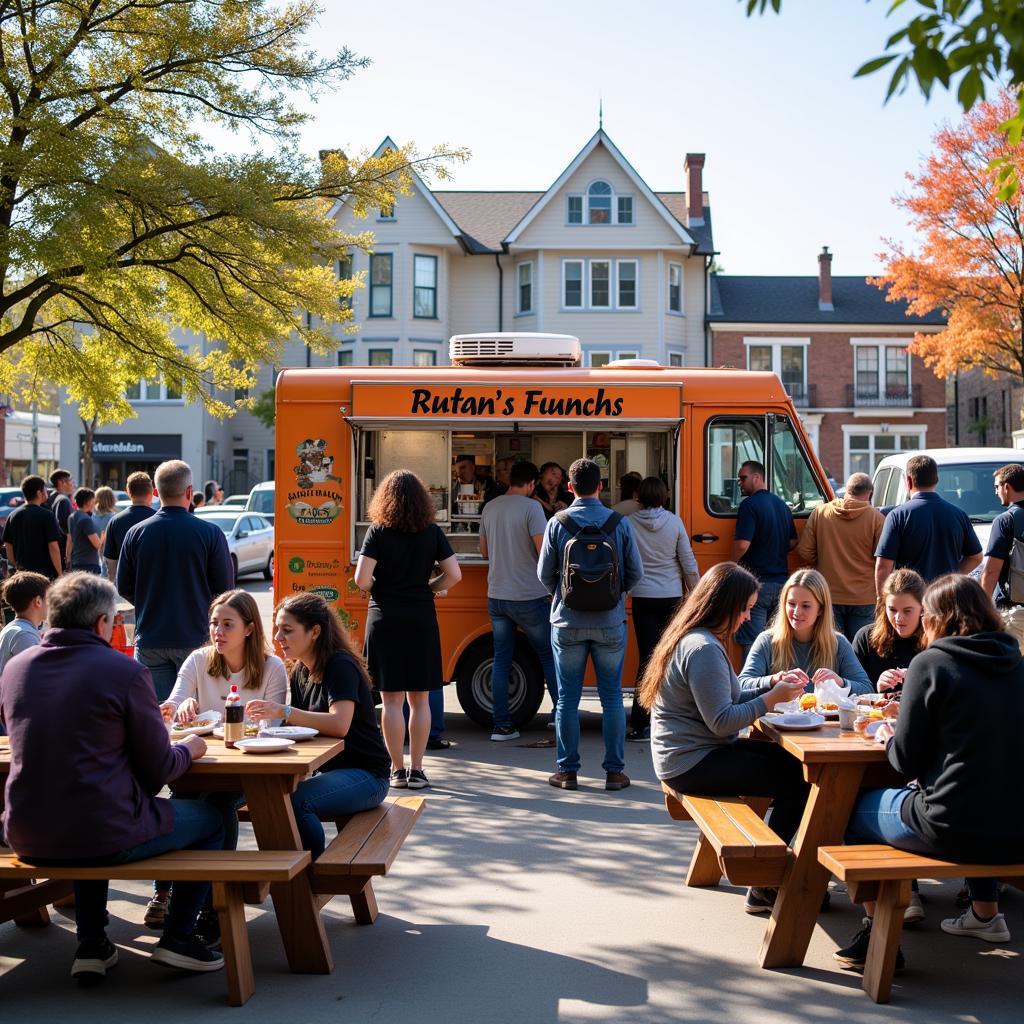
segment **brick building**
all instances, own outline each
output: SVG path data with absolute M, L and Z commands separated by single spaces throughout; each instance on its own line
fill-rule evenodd
M 884 456 L 902 451 L 946 446 L 946 385 L 906 350 L 916 332 L 941 332 L 946 321 L 937 312 L 924 317 L 908 316 L 904 302 L 887 302 L 883 291 L 868 283 L 865 277 L 834 277 L 831 273 L 832 255 L 825 248 L 818 257 L 819 275 L 804 277 L 739 276 L 720 274 L 711 275 L 708 314 L 712 365 L 775 371 L 786 387 L 823 464 L 839 482 L 855 471 L 871 472 Z
M 948 412 L 947 427 L 947 441 L 950 446 L 991 446 L 1024 449 L 1024 424 L 1022 420 L 1022 407 L 1024 403 L 1024 387 L 1018 377 L 1002 376 L 994 378 L 979 370 L 967 370 L 959 372 L 946 382 Z

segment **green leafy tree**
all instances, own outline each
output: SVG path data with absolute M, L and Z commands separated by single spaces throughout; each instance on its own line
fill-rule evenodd
M 276 418 L 275 389 L 271 388 L 260 394 L 253 404 L 250 411 L 265 427 L 270 428 L 275 426 Z
M 372 234 L 347 235 L 337 230 L 328 212 L 337 199 L 348 199 L 357 215 L 391 204 L 410 189 L 412 169 L 444 178 L 451 161 L 466 154 L 439 147 L 424 154 L 403 146 L 376 158 L 329 151 L 319 161 L 298 151 L 296 133 L 308 117 L 295 101 L 331 90 L 368 63 L 347 49 L 321 57 L 307 43 L 321 9 L 314 0 L 1 0 L 0 22 L 0 390 L 16 389 L 29 400 L 45 381 L 63 386 L 85 420 L 119 421 L 133 414 L 124 390 L 139 379 L 179 380 L 183 397 L 221 416 L 232 411 L 234 390 L 253 386 L 258 365 L 275 361 L 288 337 L 297 337 L 318 352 L 335 348 L 330 329 L 352 317 L 344 299 L 363 283 L 360 277 L 338 281 L 336 263 L 354 248 L 371 249 Z M 217 152 L 208 142 L 210 128 L 233 130 L 241 136 L 237 154 Z

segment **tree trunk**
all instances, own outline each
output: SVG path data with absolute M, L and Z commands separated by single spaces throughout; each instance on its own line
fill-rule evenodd
M 91 421 L 87 422 L 83 419 L 81 420 L 84 431 L 84 437 L 81 456 L 82 470 L 81 476 L 82 486 L 93 488 L 93 442 L 98 420 L 98 413 L 92 417 Z

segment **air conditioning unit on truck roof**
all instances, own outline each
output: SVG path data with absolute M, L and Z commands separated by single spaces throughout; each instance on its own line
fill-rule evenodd
M 581 365 L 581 345 L 579 339 L 568 335 L 533 333 L 513 333 L 495 332 L 453 336 L 450 340 L 450 358 L 453 365 L 461 366 L 514 365 L 576 366 Z

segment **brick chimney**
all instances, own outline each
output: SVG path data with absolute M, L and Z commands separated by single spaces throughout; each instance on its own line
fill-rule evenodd
M 702 173 L 706 155 L 702 153 L 688 153 L 685 158 L 684 169 L 687 182 L 686 188 L 687 198 L 687 215 L 688 223 L 694 225 L 704 225 L 704 214 Z
M 818 256 L 819 310 L 825 312 L 834 312 L 831 267 L 832 257 L 827 246 L 823 246 L 822 251 Z

